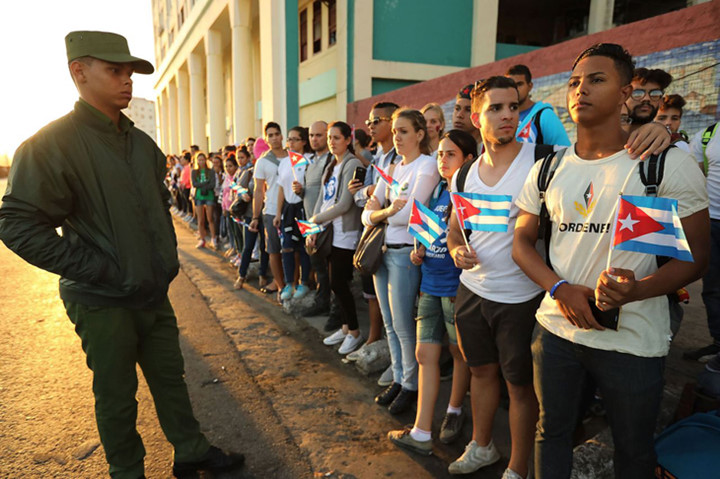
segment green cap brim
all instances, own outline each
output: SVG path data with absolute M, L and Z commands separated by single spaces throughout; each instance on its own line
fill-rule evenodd
M 89 56 L 102 60 L 115 63 L 132 63 L 136 73 L 145 74 L 150 74 L 154 73 L 154 67 L 150 62 L 128 54 L 120 53 L 94 53 Z

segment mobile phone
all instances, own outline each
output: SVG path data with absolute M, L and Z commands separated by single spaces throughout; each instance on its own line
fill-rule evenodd
M 362 183 L 364 183 L 367 169 L 361 166 L 357 166 L 355 170 L 353 176 L 353 180 L 358 180 Z
M 609 329 L 618 330 L 619 320 L 619 308 L 613 308 L 609 310 L 605 311 L 600 310 L 597 306 L 594 299 L 588 299 L 592 313 L 596 321 L 602 326 Z

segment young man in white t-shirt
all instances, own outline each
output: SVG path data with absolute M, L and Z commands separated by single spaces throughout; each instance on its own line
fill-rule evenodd
M 506 195 L 512 197 L 507 232 L 471 231 L 468 240 L 470 246 L 468 250 L 456 213 L 451 214 L 448 247 L 457 267 L 462 269 L 455 304 L 455 313 L 458 341 L 471 373 L 471 399 L 473 423 L 472 439 L 462 456 L 448 467 L 451 474 L 466 474 L 498 461 L 500 456 L 492 441 L 492 427 L 500 396 L 500 369 L 506 382 L 510 398 L 509 418 L 513 453 L 503 479 L 522 479 L 528 476 L 528 462 L 532 448 L 537 414 L 537 403 L 533 389 L 533 375 L 530 345 L 535 322 L 535 312 L 540 302 L 542 290 L 521 271 L 511 258 L 514 225 L 518 212 L 514 202 L 535 162 L 535 144 L 518 142 L 515 137 L 519 118 L 519 94 L 514 80 L 499 75 L 482 81 L 472 89 L 472 122 L 482 135 L 485 152 L 469 166 L 462 192 L 489 195 Z M 459 173 L 453 177 L 451 191 L 459 191 Z
M 273 223 L 276 214 L 279 214 L 277 202 L 278 198 L 278 168 L 280 161 L 289 155 L 283 147 L 283 136 L 279 124 L 270 121 L 264 126 L 265 140 L 271 149 L 258 159 L 254 171 L 254 178 L 255 186 L 253 198 L 253 217 L 248 229 L 256 232 L 262 224 L 266 238 L 266 250 L 270 258 L 270 265 L 276 288 L 267 287 L 263 288 L 264 292 L 274 293 L 282 290 L 285 286 L 283 275 L 280 239 L 278 229 Z
M 544 195 L 552 224 L 549 254 L 550 268 L 536 250 L 541 202 L 537 184 L 540 162 L 533 168 L 516 203 L 522 211 L 516 221 L 513 257 L 526 274 L 550 294 L 546 294 L 537 313 L 538 333 L 533 343 L 536 391 L 541 407 L 536 439 L 535 470 L 538 479 L 571 477 L 573 436 L 578 417 L 583 379 L 589 374 L 600 389 L 614 441 L 615 478 L 653 478 L 656 459 L 653 444 L 653 435 L 663 388 L 664 357 L 669 353 L 670 319 L 667 295 L 699 278 L 707 266 L 709 253 L 708 200 L 702 175 L 689 155 L 675 148 L 668 151 L 658 195 L 678 200 L 679 215 L 695 262 L 671 260 L 658 269 L 656 256 L 615 250 L 607 268 L 615 210 L 619 194 L 645 196 L 637 164 L 624 149 L 628 137 L 620 122 L 621 107 L 632 91 L 633 62 L 629 53 L 617 44 L 597 44 L 581 53 L 573 67 L 567 90 L 568 109 L 577 126 L 577 143 L 565 153 Z M 618 330 L 602 328 L 592 313 L 591 302 L 601 310 L 620 308 Z

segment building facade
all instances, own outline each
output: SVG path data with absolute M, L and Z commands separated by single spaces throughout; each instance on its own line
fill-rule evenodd
M 157 141 L 158 126 L 156 120 L 155 102 L 147 99 L 137 97 L 133 97 L 128 107 L 122 112 L 133 121 L 136 127 L 146 133 L 155 141 Z
M 512 0 L 270 0 L 152 0 L 156 62 L 158 70 L 156 109 L 159 120 L 159 142 L 166 152 L 178 152 L 192 144 L 211 151 L 261 133 L 262 124 L 270 120 L 280 123 L 283 129 L 317 120 L 346 119 L 348 105 L 354 102 L 534 50 L 616 25 L 687 6 L 687 0 L 565 0 L 557 1 Z

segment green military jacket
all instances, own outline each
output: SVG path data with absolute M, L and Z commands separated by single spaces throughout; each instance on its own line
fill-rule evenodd
M 170 194 L 163 182 L 166 172 L 166 159 L 153 140 L 122 114 L 118 129 L 107 116 L 80 99 L 71 113 L 47 125 L 20 146 L 14 156 L 6 192 L 0 207 L 0 238 L 9 248 L 31 264 L 60 275 L 60 294 L 63 300 L 94 306 L 117 306 L 139 309 L 153 306 L 164 300 L 170 282 L 178 273 L 177 243 L 169 210 Z M 62 227 L 62 236 L 55 230 Z

